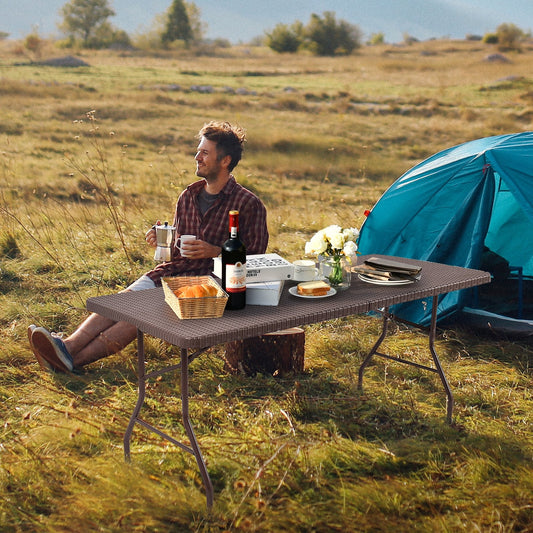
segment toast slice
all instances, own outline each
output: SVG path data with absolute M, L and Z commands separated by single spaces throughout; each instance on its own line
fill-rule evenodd
M 297 285 L 297 290 L 298 294 L 305 296 L 323 296 L 327 294 L 330 289 L 330 285 L 329 285 L 323 281 L 310 281 L 306 282 L 302 282 Z

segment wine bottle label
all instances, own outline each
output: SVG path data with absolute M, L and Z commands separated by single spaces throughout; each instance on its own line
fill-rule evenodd
M 245 263 L 238 262 L 235 264 L 226 264 L 226 291 L 233 293 L 238 292 L 242 292 L 246 290 L 246 267 Z

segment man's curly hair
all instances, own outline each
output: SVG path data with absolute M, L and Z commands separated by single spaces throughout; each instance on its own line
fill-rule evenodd
M 217 157 L 219 161 L 228 154 L 231 158 L 231 162 L 227 169 L 231 172 L 237 165 L 241 159 L 244 148 L 244 144 L 246 140 L 245 130 L 238 126 L 233 126 L 227 122 L 211 121 L 203 126 L 198 135 L 198 139 L 205 138 L 216 143 L 217 147 Z

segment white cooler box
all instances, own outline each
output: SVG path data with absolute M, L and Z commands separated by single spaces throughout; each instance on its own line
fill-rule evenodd
M 247 283 L 246 288 L 246 305 L 252 305 L 275 306 L 279 304 L 280 297 L 284 286 L 284 281 L 268 281 L 270 282 Z
M 273 253 L 267 254 L 248 255 L 246 259 L 246 265 L 247 271 L 246 280 L 247 284 L 260 282 L 289 280 L 293 278 L 293 273 L 294 269 L 292 264 L 277 254 Z M 218 278 L 222 278 L 222 264 L 220 256 L 214 259 L 214 273 Z

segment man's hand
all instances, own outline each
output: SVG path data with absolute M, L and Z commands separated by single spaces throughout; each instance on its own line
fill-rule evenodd
M 200 240 L 195 240 L 193 241 L 189 241 L 182 243 L 182 247 L 185 254 L 188 259 L 200 259 L 217 257 L 221 253 L 221 248 L 210 244 L 204 241 Z
M 154 227 L 153 227 L 147 231 L 145 235 L 145 239 L 148 244 L 153 247 L 157 247 L 157 242 L 156 231 Z M 154 226 L 156 225 L 160 225 L 162 223 L 158 220 L 155 224 Z
M 183 249 L 188 259 L 200 259 L 217 257 L 221 252 L 221 248 L 210 244 L 201 240 L 194 240 L 182 244 Z M 153 247 L 157 247 L 157 242 L 156 231 L 154 227 L 152 227 L 145 233 L 145 239 L 148 244 Z M 154 225 L 159 225 L 162 223 L 158 220 Z

